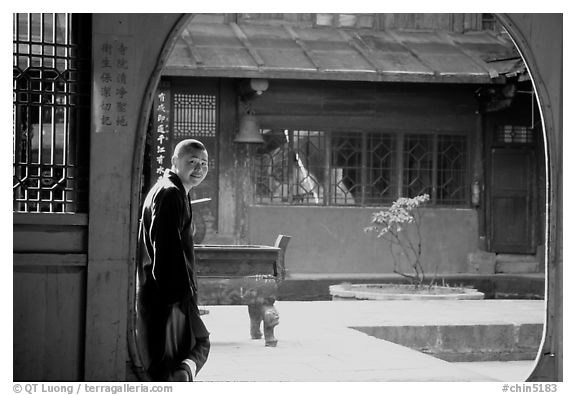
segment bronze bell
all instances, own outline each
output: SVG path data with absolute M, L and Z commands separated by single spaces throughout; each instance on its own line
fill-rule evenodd
M 234 141 L 236 143 L 264 143 L 264 140 L 260 132 L 260 129 L 258 121 L 255 115 L 250 113 L 247 113 L 242 116 L 240 120 L 238 133 Z

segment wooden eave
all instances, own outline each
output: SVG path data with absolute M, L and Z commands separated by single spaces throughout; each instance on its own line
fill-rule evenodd
M 507 76 L 516 76 L 526 72 L 520 57 L 513 44 L 488 32 L 458 33 L 431 31 L 385 31 L 303 27 L 275 25 L 239 25 L 235 23 L 224 24 L 191 22 L 178 40 L 163 69 L 163 76 L 174 76 L 335 80 L 487 84 L 505 82 Z

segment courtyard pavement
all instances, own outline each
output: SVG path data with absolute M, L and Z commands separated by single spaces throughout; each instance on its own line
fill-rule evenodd
M 351 328 L 355 326 L 368 326 L 510 324 L 543 324 L 545 317 L 545 300 L 533 300 L 401 301 L 323 301 L 306 302 L 284 301 L 275 302 L 280 316 L 280 324 L 276 328 L 277 347 L 264 347 L 264 340 L 251 340 L 249 334 L 249 320 L 246 306 L 202 306 L 210 311 L 203 318 L 211 334 L 212 350 L 208 361 L 196 381 L 217 382 L 381 382 L 385 381 L 422 382 L 439 382 L 524 381 L 533 369 L 534 361 L 488 362 L 447 362 L 415 350 L 373 337 Z

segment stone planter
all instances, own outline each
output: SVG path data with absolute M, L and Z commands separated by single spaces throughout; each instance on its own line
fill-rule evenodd
M 472 288 L 437 286 L 428 287 L 424 286 L 417 290 L 410 284 L 340 284 L 329 286 L 329 290 L 332 300 L 432 300 L 471 300 L 484 299 L 484 293 L 478 291 Z

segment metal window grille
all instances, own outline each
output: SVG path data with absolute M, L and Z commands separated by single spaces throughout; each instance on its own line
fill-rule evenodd
M 86 14 L 13 14 L 13 211 L 18 212 L 36 212 L 65 213 L 88 212 L 88 184 L 90 109 L 91 37 L 90 15 Z

